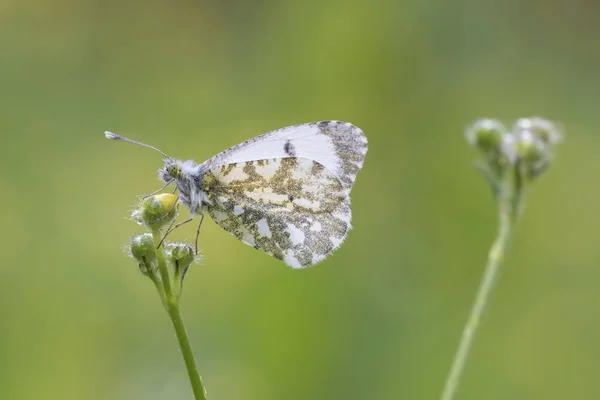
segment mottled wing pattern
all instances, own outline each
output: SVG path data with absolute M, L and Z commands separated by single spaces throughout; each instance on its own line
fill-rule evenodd
M 367 152 L 367 140 L 361 130 L 350 123 L 338 121 L 325 121 L 287 127 L 270 132 L 237 145 L 211 158 L 199 167 L 200 187 L 208 199 L 207 211 L 218 224 L 238 239 L 279 259 L 297 269 L 318 263 L 341 244 L 350 228 L 351 215 L 349 193 Z
M 293 268 L 301 268 L 318 263 L 342 243 L 350 227 L 351 213 L 348 192 L 339 179 L 317 162 L 305 158 L 293 157 L 250 161 L 220 166 L 206 172 L 201 185 L 208 195 L 209 203 L 207 211 L 216 223 L 241 241 L 281 260 Z

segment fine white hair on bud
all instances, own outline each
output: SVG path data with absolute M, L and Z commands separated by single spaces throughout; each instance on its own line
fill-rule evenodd
M 165 243 L 163 248 L 166 262 L 172 273 L 172 283 L 179 293 L 182 287 L 184 279 L 188 270 L 191 265 L 200 261 L 201 257 L 195 251 L 192 245 L 184 243 Z

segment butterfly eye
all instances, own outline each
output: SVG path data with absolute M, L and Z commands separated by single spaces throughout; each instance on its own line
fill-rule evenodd
M 167 171 L 170 176 L 176 179 L 179 179 L 181 170 L 180 167 L 174 164 L 170 164 L 172 165 L 168 165 L 166 168 Z

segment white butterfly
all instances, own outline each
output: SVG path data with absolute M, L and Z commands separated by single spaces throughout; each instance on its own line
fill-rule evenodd
M 350 228 L 351 216 L 349 192 L 362 165 L 367 151 L 367 139 L 359 128 L 349 123 L 338 121 L 325 121 L 287 127 L 264 134 L 227 149 L 201 164 L 173 159 L 156 148 L 106 131 L 106 138 L 130 142 L 152 148 L 165 156 L 164 168 L 159 170 L 159 177 L 168 185 L 174 182 L 180 192 L 180 201 L 190 209 L 192 217 L 176 226 L 188 222 L 197 214 L 204 216 L 205 210 L 218 225 L 243 242 L 283 261 L 292 268 L 302 268 L 316 264 L 324 259 L 344 241 Z

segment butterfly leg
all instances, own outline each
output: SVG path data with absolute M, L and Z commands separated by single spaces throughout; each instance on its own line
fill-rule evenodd
M 145 199 L 158 193 L 162 191 L 170 185 L 173 181 L 174 180 L 167 182 L 163 187 L 149 194 L 142 196 L 142 199 Z M 175 193 L 174 191 L 173 193 Z
M 158 248 L 160 247 L 166 238 L 168 234 L 169 234 L 176 229 L 181 226 L 192 221 L 194 217 L 193 218 L 193 214 L 189 219 L 186 220 L 176 224 L 177 225 L 173 226 L 174 220 L 171 224 L 169 228 L 166 232 L 162 239 L 157 247 Z
M 200 231 L 203 221 L 204 217 L 204 213 L 202 213 L 201 216 L 197 231 L 197 233 L 195 243 L 195 253 L 197 256 L 198 252 L 198 242 Z

